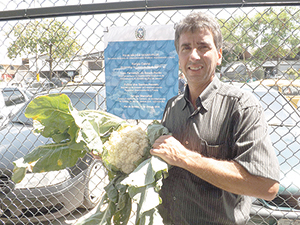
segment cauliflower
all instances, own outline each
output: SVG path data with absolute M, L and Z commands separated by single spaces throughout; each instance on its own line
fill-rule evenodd
M 140 161 L 144 157 L 146 153 L 146 149 L 149 145 L 148 138 L 146 132 L 136 125 L 127 125 L 129 124 L 121 126 L 118 130 L 112 132 L 110 136 L 109 140 L 104 143 L 104 149 L 106 149 L 106 153 L 104 157 L 106 162 L 110 163 L 119 170 L 127 174 L 131 173 L 135 169 L 137 165 L 136 163 Z

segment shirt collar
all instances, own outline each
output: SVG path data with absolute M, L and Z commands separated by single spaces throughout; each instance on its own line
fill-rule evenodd
M 221 84 L 221 81 L 215 76 L 212 81 L 205 89 L 200 95 L 197 100 L 197 104 L 198 108 L 202 106 L 206 110 L 208 109 L 212 102 L 212 101 L 216 94 Z M 182 111 L 186 107 L 189 102 L 188 98 L 189 94 L 189 89 L 187 84 L 182 100 Z
M 188 98 L 189 94 L 189 88 L 187 83 L 183 96 L 182 101 L 182 110 L 184 110 L 187 106 L 189 102 Z
M 203 107 L 207 110 L 209 109 L 209 108 L 212 103 L 212 101 L 217 93 L 221 85 L 221 81 L 215 76 L 213 80 L 200 95 L 199 97 Z

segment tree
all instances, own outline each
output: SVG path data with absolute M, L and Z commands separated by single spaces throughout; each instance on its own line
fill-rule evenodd
M 26 23 L 19 23 L 15 26 L 7 33 L 8 37 L 14 36 L 14 40 L 7 49 L 9 58 L 13 58 L 24 55 L 27 57 L 30 55 L 35 56 L 44 54 L 48 54 L 50 67 L 50 80 L 52 75 L 52 60 L 64 61 L 68 61 L 80 50 L 79 40 L 77 40 L 76 32 L 74 28 L 70 28 L 62 22 L 53 19 L 49 20 L 47 19 L 45 20 L 37 21 L 37 20 Z
M 220 20 L 224 42 L 223 51 L 225 53 L 224 62 L 226 64 L 238 60 L 240 55 L 244 56 L 244 53 L 253 47 L 255 36 L 251 31 L 252 20 L 246 16 L 237 16 L 235 17 L 231 17 L 226 20 Z
M 263 13 L 256 13 L 252 29 L 257 36 L 254 43 L 258 46 L 254 52 L 254 56 L 258 59 L 262 61 L 269 60 L 277 60 L 284 57 L 289 56 L 295 56 L 297 53 L 297 48 L 300 44 L 299 35 L 299 25 L 300 13 L 298 8 L 288 7 L 284 8 L 270 8 L 266 9 Z
M 281 8 L 271 7 L 261 12 L 257 12 L 254 16 L 250 17 L 248 15 L 244 16 L 239 15 L 235 17 L 231 17 L 226 20 L 221 20 L 222 34 L 223 32 L 225 46 L 231 46 L 225 50 L 231 53 L 229 60 L 229 63 L 232 58 L 237 58 L 239 54 L 243 54 L 246 50 L 252 53 L 255 59 L 260 61 L 266 61 L 266 60 L 282 58 L 287 56 L 294 57 L 298 54 L 298 46 L 300 46 L 299 31 L 300 12 L 298 8 L 292 7 L 287 7 Z
M 272 60 L 279 60 L 283 58 L 296 58 L 299 51 L 300 41 L 299 36 L 300 34 L 299 29 L 300 13 L 299 8 L 293 7 L 271 7 L 259 12 L 259 11 L 253 15 L 248 14 L 233 16 L 227 19 L 223 19 L 219 21 L 220 23 L 224 40 L 223 53 L 223 65 L 236 61 L 242 61 L 246 65 L 256 66 L 260 67 L 265 61 Z M 250 58 L 246 58 L 244 54 L 250 52 L 253 56 Z M 251 73 L 247 75 L 251 77 Z

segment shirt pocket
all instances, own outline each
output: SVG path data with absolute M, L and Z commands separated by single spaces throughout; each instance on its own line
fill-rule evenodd
M 225 143 L 218 145 L 209 145 L 205 140 L 201 140 L 202 154 L 207 157 L 212 158 L 218 159 L 222 159 L 224 160 L 229 159 L 229 156 L 230 154 L 228 150 L 227 144 Z

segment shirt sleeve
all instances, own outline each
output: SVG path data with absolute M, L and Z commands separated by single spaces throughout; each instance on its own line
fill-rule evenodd
M 268 125 L 265 117 L 263 108 L 259 103 L 254 96 L 247 96 L 247 100 L 242 103 L 240 107 L 239 111 L 236 115 L 237 126 L 234 132 L 235 143 L 234 148 L 235 148 L 236 156 L 234 160 L 244 167 L 249 173 L 255 175 L 279 181 L 280 177 L 280 172 L 278 160 L 269 135 L 268 129 Z

